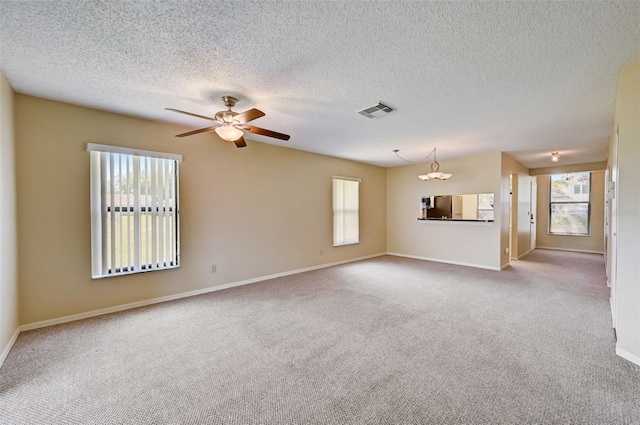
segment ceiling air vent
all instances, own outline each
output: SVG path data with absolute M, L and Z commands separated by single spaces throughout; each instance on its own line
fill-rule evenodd
M 374 118 L 383 116 L 394 111 L 392 108 L 380 102 L 370 106 L 365 107 L 357 111 L 360 114 L 366 117 L 370 118 Z

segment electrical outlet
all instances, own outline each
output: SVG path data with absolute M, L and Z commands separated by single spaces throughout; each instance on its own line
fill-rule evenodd
M 505 254 L 509 254 L 509 248 L 505 248 Z
M 214 263 L 211 267 L 211 273 L 216 273 L 217 271 L 217 265 L 215 264 Z

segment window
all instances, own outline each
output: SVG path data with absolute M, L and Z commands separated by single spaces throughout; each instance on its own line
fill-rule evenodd
M 553 175 L 550 176 L 550 188 L 549 233 L 553 234 L 570 235 L 590 235 L 590 188 L 591 172 L 581 172 L 579 173 L 573 173 Z
M 182 158 L 178 155 L 130 149 L 89 143 L 87 149 L 91 156 L 91 215 L 92 277 L 97 278 L 179 267 L 179 240 L 178 165 Z
M 334 217 L 333 234 L 333 246 L 339 246 L 359 243 L 359 189 L 360 179 L 333 176 L 333 213 Z
M 478 199 L 477 205 L 478 205 L 477 215 L 477 219 L 482 220 L 494 220 L 494 193 L 482 193 L 477 195 Z
M 590 184 L 586 183 L 579 184 L 576 184 L 573 186 L 574 194 L 588 194 L 589 192 L 589 185 Z

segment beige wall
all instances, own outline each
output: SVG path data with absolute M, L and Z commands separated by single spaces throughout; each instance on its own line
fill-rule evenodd
M 541 176 L 553 174 L 568 173 L 590 171 L 601 171 L 607 169 L 607 161 L 603 162 L 599 162 L 578 164 L 564 165 L 558 165 L 547 167 L 542 168 L 530 169 L 530 176 Z
M 18 288 L 17 265 L 16 203 L 14 137 L 14 93 L 5 76 L 0 72 L 0 363 L 1 365 L 8 346 L 19 325 L 18 310 Z
M 507 154 L 502 153 L 501 170 L 502 209 L 501 234 L 501 248 L 500 253 L 501 265 L 504 266 L 509 263 L 509 257 L 518 258 L 530 252 L 531 240 L 530 214 L 531 206 L 530 194 L 531 192 L 531 183 L 532 179 L 529 175 L 529 170 Z M 513 204 L 513 212 L 514 220 L 512 238 L 512 248 L 515 252 L 510 255 L 505 252 L 505 249 L 509 247 L 509 219 L 510 197 L 509 178 L 513 174 L 513 185 L 512 190 L 515 197 Z
M 600 253 L 604 253 L 604 171 L 592 171 L 591 190 L 591 203 L 590 236 L 557 235 L 549 234 L 549 176 L 538 176 L 538 200 L 537 211 L 538 217 L 537 240 L 537 246 L 541 248 L 563 249 L 581 251 Z
M 17 160 L 20 295 L 20 317 L 23 324 L 180 293 L 312 266 L 386 252 L 386 169 L 378 167 L 250 141 L 247 148 L 240 149 L 210 133 L 177 140 L 174 135 L 187 130 L 183 127 L 140 119 L 18 94 L 16 100 Z M 180 181 L 182 241 L 181 252 L 182 267 L 178 269 L 95 280 L 91 280 L 89 192 L 89 156 L 84 147 L 90 142 L 182 154 Z M 362 179 L 360 201 L 360 244 L 332 248 L 331 175 L 354 176 Z M 212 264 L 217 264 L 217 273 L 211 273 Z
M 614 124 L 614 133 L 617 128 L 619 134 L 617 164 L 612 164 L 611 169 L 617 171 L 617 183 L 616 188 L 617 210 L 612 212 L 617 218 L 617 260 L 617 277 L 615 283 L 615 312 L 617 343 L 616 347 L 618 353 L 627 357 L 635 355 L 635 362 L 640 365 L 640 160 L 640 60 L 620 70 Z
M 442 170 L 454 174 L 448 181 L 421 181 L 416 177 L 428 169 L 429 163 L 424 163 L 387 169 L 387 249 L 390 253 L 496 269 L 500 267 L 500 233 L 502 217 L 500 204 L 501 190 L 500 170 L 501 153 L 492 153 L 483 155 L 440 161 Z M 496 221 L 492 223 L 481 223 L 418 221 L 421 197 L 429 195 L 458 195 L 486 192 L 495 192 L 496 212 Z

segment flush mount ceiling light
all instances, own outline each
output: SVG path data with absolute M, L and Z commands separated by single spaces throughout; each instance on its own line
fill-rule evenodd
M 551 162 L 558 162 L 559 160 L 559 152 L 552 152 L 551 155 Z
M 423 181 L 434 180 L 446 180 L 451 177 L 452 177 L 452 173 L 445 173 L 440 171 L 440 165 L 437 161 L 436 156 L 436 147 L 424 158 L 418 161 L 409 161 L 403 158 L 398 154 L 399 150 L 397 149 L 393 150 L 394 154 L 400 159 L 405 162 L 413 164 L 422 162 L 428 159 L 433 154 L 434 159 L 430 166 L 430 171 L 426 174 L 422 174 L 417 177 Z

